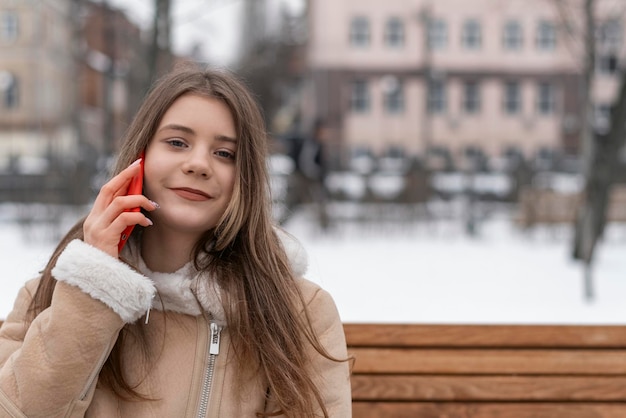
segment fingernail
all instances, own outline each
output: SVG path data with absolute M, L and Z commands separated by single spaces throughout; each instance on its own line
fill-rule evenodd
M 160 207 L 160 206 L 157 202 L 151 201 L 150 202 L 154 207 L 155 209 L 159 209 Z
M 152 226 L 153 224 L 154 223 L 150 220 L 152 219 L 146 218 L 149 224 L 149 226 Z
M 140 158 L 138 159 L 132 163 L 129 167 L 133 167 L 137 165 L 141 162 L 142 158 Z

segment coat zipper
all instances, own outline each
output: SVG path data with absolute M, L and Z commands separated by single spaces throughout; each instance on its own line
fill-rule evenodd
M 210 324 L 209 345 L 208 350 L 208 364 L 205 371 L 198 413 L 198 418 L 205 418 L 208 408 L 208 403 L 210 398 L 214 373 L 215 364 L 216 358 L 219 353 L 220 343 L 220 335 L 223 328 L 215 322 L 211 321 Z
M 82 401 L 85 399 L 96 379 L 98 377 L 102 367 L 106 361 L 109 355 L 111 346 L 111 342 L 110 341 L 106 348 L 103 352 L 100 359 L 98 361 L 97 366 L 93 370 L 87 381 L 87 383 L 83 390 L 80 394 L 78 399 Z

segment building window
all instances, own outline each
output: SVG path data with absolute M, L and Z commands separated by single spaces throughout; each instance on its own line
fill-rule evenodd
M 541 115 L 548 115 L 554 113 L 556 106 L 555 88 L 551 83 L 545 82 L 539 82 L 537 86 L 537 104 L 536 102 L 537 113 Z
M 392 114 L 399 114 L 404 112 L 404 90 L 402 82 L 393 76 L 387 76 L 383 78 L 382 86 L 384 97 L 384 108 L 387 113 Z
M 350 44 L 357 47 L 365 47 L 369 46 L 370 40 L 370 27 L 369 20 L 365 17 L 361 16 L 357 16 L 352 19 L 350 27 Z
M 610 129 L 611 117 L 611 106 L 608 104 L 595 104 L 594 107 L 594 115 L 593 113 L 594 125 L 595 131 L 600 134 L 604 134 L 608 133 Z
M 391 47 L 403 47 L 405 38 L 404 29 L 404 25 L 401 19 L 396 17 L 391 17 L 387 22 L 385 28 L 385 44 Z
M 622 24 L 619 19 L 610 19 L 598 25 L 597 32 L 597 41 L 600 47 L 609 49 L 613 50 L 617 50 L 621 47 L 622 39 Z
M 481 104 L 480 86 L 478 82 L 472 81 L 468 81 L 464 83 L 464 91 L 462 107 L 466 113 L 471 114 L 476 114 L 480 112 Z
M 18 34 L 18 16 L 16 12 L 8 11 L 3 11 L 0 20 L 0 39 L 5 42 L 13 42 L 17 40 Z
M 600 53 L 597 57 L 596 66 L 599 74 L 608 75 L 613 75 L 617 74 L 618 70 L 619 63 L 617 55 L 614 53 Z
M 6 71 L 0 71 L 0 93 L 2 100 L 2 107 L 6 109 L 16 109 L 19 105 L 19 87 L 17 78 L 11 73 Z
M 445 22 L 441 19 L 432 19 L 428 21 L 428 31 L 427 35 L 428 43 L 429 48 L 433 50 L 439 50 L 447 48 L 447 26 Z
M 522 107 L 521 98 L 521 92 L 519 83 L 514 81 L 510 81 L 505 83 L 504 88 L 504 99 L 503 103 L 504 111 L 507 114 L 512 115 L 520 113 Z
M 480 23 L 476 20 L 472 19 L 465 22 L 463 26 L 462 33 L 462 37 L 461 41 L 462 45 L 465 49 L 476 50 L 480 49 L 482 43 L 481 28 Z
M 611 19 L 599 24 L 596 32 L 597 47 L 596 69 L 599 74 L 606 75 L 615 75 L 619 69 L 619 61 L 618 54 L 621 49 L 622 39 L 622 25 L 620 21 L 616 19 Z
M 537 47 L 539 50 L 550 51 L 556 49 L 556 28 L 553 22 L 545 21 L 540 21 L 537 27 L 536 42 Z
M 505 50 L 514 50 L 516 51 L 522 49 L 523 43 L 523 33 L 521 24 L 517 21 L 508 21 L 505 25 L 503 31 L 503 46 Z
M 429 84 L 428 90 L 427 103 L 427 107 L 429 112 L 434 114 L 443 113 L 446 111 L 446 90 L 444 82 L 441 80 L 432 80 Z
M 370 105 L 370 98 L 368 84 L 365 80 L 356 80 L 352 82 L 351 97 L 350 107 L 353 112 L 358 113 L 365 113 L 369 111 Z

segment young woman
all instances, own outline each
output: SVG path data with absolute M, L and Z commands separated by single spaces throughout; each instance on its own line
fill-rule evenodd
M 302 278 L 307 259 L 298 243 L 271 223 L 266 164 L 266 135 L 259 109 L 244 86 L 228 73 L 185 68 L 172 72 L 156 84 L 129 128 L 112 179 L 101 189 L 88 216 L 76 225 L 60 243 L 40 277 L 25 284 L 0 331 L 0 417 L 203 417 L 238 418 L 279 416 L 292 417 L 351 417 L 349 369 L 343 328 L 331 296 L 319 287 Z M 130 182 L 144 165 L 143 195 L 126 195 Z M 138 225 L 120 253 L 117 248 L 121 233 L 130 225 Z

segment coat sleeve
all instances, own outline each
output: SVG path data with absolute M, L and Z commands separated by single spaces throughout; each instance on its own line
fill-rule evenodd
M 50 306 L 29 323 L 27 312 L 37 281 L 29 282 L 19 293 L 13 309 L 0 329 L 0 417 L 83 417 L 92 398 L 99 373 L 117 339 L 119 332 L 124 325 L 137 319 L 150 307 L 155 290 L 149 279 L 130 269 L 127 265 L 79 240 L 71 242 L 60 256 L 53 273 L 57 281 Z
M 340 361 L 330 360 L 321 355 L 311 347 L 309 355 L 312 360 L 315 381 L 322 396 L 330 418 L 346 418 L 352 416 L 351 409 L 352 404 L 350 378 L 350 370 L 351 360 L 349 362 L 343 325 L 334 301 L 328 292 L 308 282 L 304 287 L 313 286 L 315 289 L 307 307 L 313 328 L 317 335 L 321 344 L 331 356 Z

